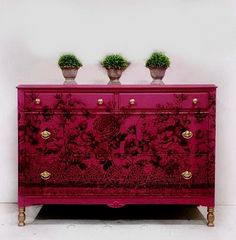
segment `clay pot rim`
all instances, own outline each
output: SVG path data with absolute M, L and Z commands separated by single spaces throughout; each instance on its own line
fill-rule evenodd
M 127 67 L 123 67 L 125 68 L 104 68 L 107 70 L 118 70 L 125 71 Z
M 110 67 L 111 68 L 103 67 L 107 70 L 111 70 L 109 69 L 118 70 L 123 70 L 123 71 L 127 69 L 130 65 L 132 63 L 127 63 L 129 64 L 125 67 L 120 68 Z
M 158 69 L 165 70 L 169 67 L 161 67 L 155 66 L 157 67 L 146 67 L 151 70 L 154 69 Z
M 75 69 L 79 69 L 81 67 L 73 67 L 67 66 L 69 67 L 66 66 L 64 67 L 60 67 L 62 70 L 67 69 L 65 70 Z

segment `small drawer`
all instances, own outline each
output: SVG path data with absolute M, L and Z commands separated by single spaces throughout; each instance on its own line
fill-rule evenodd
M 153 109 L 157 110 L 166 109 L 204 109 L 208 108 L 208 93 L 204 92 L 199 93 L 121 93 L 119 96 L 119 108 L 140 109 Z
M 77 109 L 103 109 L 113 108 L 114 98 L 113 93 L 101 93 L 103 94 L 95 93 L 65 93 L 49 92 L 51 93 L 43 92 L 27 92 L 24 96 L 24 110 L 34 110 L 47 108 L 45 109 L 51 109 L 59 111 Z

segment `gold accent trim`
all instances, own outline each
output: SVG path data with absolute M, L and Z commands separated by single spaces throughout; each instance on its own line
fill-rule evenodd
M 101 98 L 99 98 L 98 100 L 97 98 L 97 103 L 98 105 L 102 105 L 104 102 L 105 101 Z
M 18 226 L 25 226 L 25 208 L 24 207 L 20 207 L 18 211 Z
M 208 207 L 207 210 L 208 214 L 207 212 L 207 226 L 212 227 L 214 227 L 214 222 L 215 218 L 214 213 L 214 207 Z
M 41 132 L 41 137 L 44 139 L 49 139 L 51 135 L 51 133 L 49 131 L 45 130 Z
M 192 138 L 193 137 L 193 133 L 189 130 L 186 130 L 186 131 L 182 133 L 183 138 L 188 139 Z
M 137 101 L 133 98 L 129 100 L 129 104 L 132 105 L 134 105 L 136 102 Z
M 198 99 L 196 98 L 195 98 L 192 100 L 193 104 L 197 104 L 198 103 Z
M 187 180 L 188 180 L 192 178 L 192 173 L 190 171 L 186 171 L 181 174 L 184 179 Z
M 45 171 L 41 173 L 40 174 L 41 179 L 46 180 L 48 180 L 50 177 L 51 175 L 52 174 L 47 171 Z

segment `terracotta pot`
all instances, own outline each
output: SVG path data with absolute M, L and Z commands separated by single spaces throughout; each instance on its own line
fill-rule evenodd
M 61 71 L 62 69 L 62 73 L 65 79 L 64 84 L 73 84 L 71 85 L 77 84 L 75 80 L 76 76 L 77 76 L 78 68 L 62 68 Z
M 154 80 L 150 83 L 153 84 L 164 84 L 162 80 L 165 74 L 167 68 L 149 68 L 151 76 L 153 79 Z
M 107 73 L 110 80 L 108 84 L 121 84 L 119 80 L 124 70 L 125 69 L 107 69 Z

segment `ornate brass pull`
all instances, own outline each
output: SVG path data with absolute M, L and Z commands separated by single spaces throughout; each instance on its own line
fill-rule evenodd
M 38 98 L 37 97 L 34 101 L 34 103 L 38 105 L 39 103 L 40 105 L 41 100 Z
M 188 139 L 192 138 L 193 134 L 190 130 L 187 130 L 182 133 L 183 138 Z
M 181 174 L 182 176 L 185 180 L 188 180 L 192 178 L 192 173 L 189 171 L 185 171 Z
M 48 180 L 50 177 L 51 175 L 52 174 L 47 171 L 45 171 L 41 173 L 40 174 L 41 179 L 46 180 Z
M 192 102 L 195 106 L 198 102 L 198 99 L 196 98 L 195 97 L 192 101 Z
M 51 133 L 49 131 L 45 130 L 41 132 L 41 137 L 44 139 L 49 139 L 51 135 Z
M 129 104 L 132 105 L 134 105 L 136 102 L 137 101 L 133 98 L 129 100 Z
M 97 101 L 98 106 L 99 105 L 102 105 L 104 101 L 102 98 L 99 98 Z

